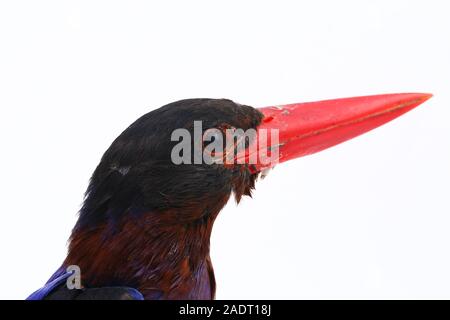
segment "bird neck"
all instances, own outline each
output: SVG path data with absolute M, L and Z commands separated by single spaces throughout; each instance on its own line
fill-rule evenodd
M 142 215 L 138 218 L 128 215 L 114 225 L 103 224 L 91 229 L 74 229 L 70 241 L 69 250 L 64 265 L 76 265 L 80 267 L 82 285 L 86 287 L 119 286 L 126 286 L 137 288 L 148 299 L 210 299 L 214 297 L 215 289 L 214 275 L 209 255 L 210 237 L 214 220 L 218 212 L 188 222 L 167 224 L 159 218 L 165 216 L 175 216 L 177 212 L 162 212 Z

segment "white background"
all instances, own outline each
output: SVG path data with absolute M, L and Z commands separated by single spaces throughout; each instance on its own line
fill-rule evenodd
M 450 298 L 450 124 L 450 25 L 448 1 L 191 1 L 11 1 L 0 3 L 0 138 L 1 143 L 0 298 L 21 299 L 42 285 L 65 258 L 66 244 L 90 176 L 102 154 L 117 135 L 139 116 L 162 105 L 182 98 L 199 97 L 229 98 L 255 107 L 278 104 L 371 94 L 402 92 L 430 92 L 436 96 L 421 107 L 375 131 L 327 151 L 278 166 L 258 185 L 253 199 L 245 199 L 238 207 L 231 201 L 220 215 L 214 227 L 211 253 L 218 283 L 217 298 L 389 298 Z

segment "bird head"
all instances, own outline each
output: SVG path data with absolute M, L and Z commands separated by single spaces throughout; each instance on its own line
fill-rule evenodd
M 244 194 L 249 196 L 258 173 L 249 169 L 248 164 L 205 163 L 203 159 L 196 161 L 197 154 L 196 145 L 200 144 L 200 157 L 205 146 L 204 135 L 214 129 L 217 138 L 217 133 L 226 133 L 227 128 L 256 129 L 261 123 L 264 115 L 255 108 L 238 104 L 226 99 L 186 99 L 169 104 L 147 114 L 136 121 L 117 137 L 103 156 L 91 179 L 78 223 L 79 228 L 93 228 L 103 223 L 112 223 L 128 214 L 137 215 L 141 212 L 161 212 L 160 219 L 168 223 L 176 224 L 216 213 L 218 204 L 224 204 L 233 191 L 238 201 Z M 178 164 L 174 157 L 174 151 L 181 141 L 174 140 L 174 134 L 178 129 L 187 134 L 187 138 L 182 142 L 186 148 L 180 152 L 187 161 Z M 182 211 L 174 217 L 163 213 Z M 196 126 L 198 122 L 201 127 Z
M 326 149 L 377 127 L 405 113 L 428 99 L 432 95 L 411 93 L 371 96 L 265 107 L 259 109 L 224 99 L 192 99 L 177 101 L 150 112 L 131 124 L 108 148 L 92 176 L 78 221 L 73 231 L 66 264 L 78 264 L 84 272 L 87 285 L 99 286 L 117 284 L 133 286 L 142 289 L 155 288 L 164 297 L 204 297 L 199 292 L 208 286 L 208 295 L 213 295 L 214 279 L 209 258 L 209 239 L 214 219 L 233 193 L 238 202 L 245 195 L 250 196 L 259 175 L 277 164 Z

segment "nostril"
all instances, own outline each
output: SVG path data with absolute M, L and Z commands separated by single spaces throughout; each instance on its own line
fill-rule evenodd
M 264 124 L 265 123 L 271 122 L 274 118 L 273 116 L 270 116 L 263 119 Z

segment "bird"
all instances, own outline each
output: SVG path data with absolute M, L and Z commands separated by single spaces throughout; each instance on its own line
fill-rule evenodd
M 91 300 L 102 299 L 135 300 L 209 300 L 215 298 L 216 285 L 210 253 L 210 238 L 214 222 L 218 214 L 233 195 L 237 203 L 245 196 L 251 196 L 258 178 L 276 165 L 329 148 L 373 129 L 413 109 L 430 98 L 432 94 L 418 93 L 400 93 L 344 98 L 314 102 L 287 104 L 256 108 L 226 99 L 185 99 L 168 104 L 143 115 L 122 132 L 104 153 L 89 182 L 76 223 L 70 235 L 67 255 L 61 266 L 42 287 L 31 294 L 28 300 Z M 207 146 L 204 135 L 212 130 L 216 137 L 211 142 L 229 138 L 229 131 L 238 130 L 254 132 L 248 139 L 239 135 L 221 150 L 217 148 L 211 154 L 213 160 L 208 163 L 188 152 L 200 146 L 200 156 Z M 173 139 L 176 129 L 193 136 L 174 160 L 175 149 L 179 151 L 181 139 Z M 75 288 L 69 285 L 75 274 L 78 267 L 79 285 Z M 237 148 L 238 142 L 244 140 L 242 149 Z M 265 157 L 252 157 L 259 153 L 265 153 Z M 200 135 L 195 132 L 201 122 Z M 261 143 L 263 135 L 268 141 Z M 269 132 L 275 134 L 268 140 Z

